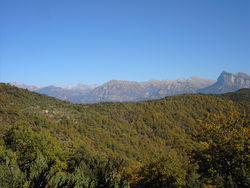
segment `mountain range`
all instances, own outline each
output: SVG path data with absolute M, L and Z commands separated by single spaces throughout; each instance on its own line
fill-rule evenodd
M 223 71 L 218 78 L 217 81 L 213 80 L 196 77 L 192 77 L 187 79 L 182 78 L 175 80 L 156 80 L 152 79 L 144 82 L 124 81 L 120 80 L 112 80 L 105 83 L 101 85 L 91 85 L 79 84 L 65 88 L 58 87 L 54 86 L 38 87 L 38 86 L 27 85 L 17 82 L 13 82 L 9 84 L 21 88 L 27 89 L 41 94 L 45 94 L 62 100 L 66 100 L 70 101 L 74 103 L 90 103 L 110 101 L 116 101 L 120 102 L 127 101 L 132 101 L 147 100 L 163 98 L 163 97 L 186 93 L 224 93 L 228 92 L 235 91 L 242 88 L 250 88 L 250 76 L 244 73 L 238 73 L 234 74 L 224 71 Z

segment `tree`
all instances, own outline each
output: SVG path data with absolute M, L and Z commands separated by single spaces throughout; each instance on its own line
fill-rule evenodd
M 199 164 L 199 172 L 201 175 L 201 180 L 206 184 L 210 184 L 225 187 L 249 187 L 250 183 L 250 159 L 249 146 L 250 142 L 249 137 L 250 133 L 249 128 L 249 120 L 245 117 L 235 116 L 233 113 L 230 118 L 226 117 L 221 114 L 215 115 L 200 128 L 197 139 L 202 147 L 202 150 L 196 151 L 195 158 Z
M 10 150 L 6 149 L 1 143 L 0 146 L 0 187 L 4 188 L 15 187 L 20 187 L 24 184 L 25 180 L 25 175 L 20 169 L 17 163 L 17 157 L 15 153 Z
M 66 164 L 63 158 L 63 153 L 58 143 L 55 138 L 51 137 L 48 132 L 35 132 L 28 126 L 24 125 L 20 123 L 20 124 L 14 126 L 8 130 L 4 136 L 4 142 L 7 149 L 13 151 L 17 157 L 16 161 L 21 171 L 26 174 L 26 181 L 30 182 L 30 186 L 35 187 L 45 187 L 48 183 L 51 177 L 55 176 L 59 172 L 66 168 Z
M 191 181 L 193 182 L 192 186 L 195 187 L 198 176 L 195 170 L 195 166 L 191 165 L 188 158 L 184 153 L 180 154 L 175 150 L 169 150 L 168 154 L 165 155 L 159 159 L 155 161 L 151 162 L 144 166 L 143 166 L 139 172 L 140 180 L 133 186 L 136 187 L 145 188 L 149 187 L 154 188 L 177 187 L 186 186 L 187 188 L 189 183 L 191 186 Z M 188 171 L 191 174 L 187 174 Z

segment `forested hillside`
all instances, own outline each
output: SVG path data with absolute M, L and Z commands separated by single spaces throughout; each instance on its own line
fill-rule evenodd
M 0 187 L 124 187 L 137 187 L 141 188 L 156 187 L 249 187 L 250 183 L 249 123 L 250 117 L 250 89 L 243 89 L 236 92 L 219 95 L 193 94 L 187 94 L 168 97 L 158 100 L 125 103 L 112 102 L 89 104 L 74 104 L 4 84 L 0 84 Z

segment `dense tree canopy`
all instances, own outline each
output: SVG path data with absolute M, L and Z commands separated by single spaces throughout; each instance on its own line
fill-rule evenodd
M 98 187 L 137 187 L 141 188 L 156 187 L 248 187 L 250 183 L 249 125 L 250 115 L 250 89 L 244 89 L 237 92 L 220 95 L 188 94 L 163 98 L 164 99 L 131 103 L 118 103 L 74 104 L 13 87 L 6 84 L 0 84 L 0 187 L 87 187 L 91 188 Z

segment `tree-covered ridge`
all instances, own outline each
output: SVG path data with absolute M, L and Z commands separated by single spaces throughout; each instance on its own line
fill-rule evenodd
M 118 103 L 74 104 L 31 92 L 4 84 L 0 84 L 0 117 L 1 129 L 0 134 L 1 138 L 0 157 L 1 168 L 0 177 L 1 187 L 9 187 L 11 182 L 15 188 L 21 185 L 29 187 L 109 187 L 192 187 L 206 185 L 247 187 L 249 183 L 249 103 L 249 89 L 244 89 L 237 92 L 221 95 L 188 94 L 169 97 L 158 100 L 129 103 Z M 228 174 L 223 170 L 225 165 L 218 159 L 222 157 L 229 157 L 228 161 L 234 161 L 235 166 L 231 166 L 232 173 Z M 224 156 L 224 151 L 228 151 L 228 155 Z M 228 134 L 224 135 L 224 131 L 228 131 Z M 218 151 L 215 156 L 213 151 Z M 220 165 L 224 165 L 217 169 Z

